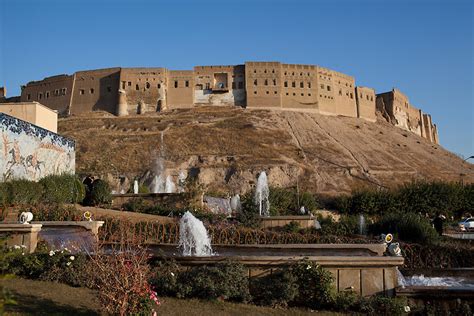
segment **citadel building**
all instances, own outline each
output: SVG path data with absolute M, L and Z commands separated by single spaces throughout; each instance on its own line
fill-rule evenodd
M 71 75 L 60 75 L 46 78 L 39 81 L 33 81 L 22 87 L 20 102 L 36 101 L 58 112 L 60 116 L 64 116 L 99 110 L 105 111 L 121 116 L 206 105 L 229 105 L 257 109 L 287 110 L 317 113 L 325 115 L 339 115 L 361 118 L 372 122 L 376 121 L 376 111 L 381 112 L 388 121 L 397 126 L 415 133 L 433 142 L 438 143 L 438 137 L 436 125 L 432 123 L 431 116 L 412 106 L 406 96 L 396 89 L 376 95 L 374 89 L 366 87 L 356 86 L 354 77 L 332 70 L 314 65 L 286 64 L 278 62 L 247 62 L 243 65 L 213 66 L 195 66 L 193 70 L 171 70 L 164 68 L 113 68 L 83 71 L 79 71 Z

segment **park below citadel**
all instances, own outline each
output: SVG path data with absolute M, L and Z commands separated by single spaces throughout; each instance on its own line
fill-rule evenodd
M 444 149 L 434 140 L 391 122 L 386 113 L 374 110 L 374 119 L 298 111 L 279 111 L 223 105 L 148 111 L 121 116 L 105 111 L 87 112 L 60 118 L 56 128 L 50 125 L 55 116 L 14 114 L 15 104 L 5 103 L 10 110 L 2 114 L 2 133 L 5 147 L 3 181 L 0 186 L 3 220 L 0 229 L 6 236 L 2 259 L 2 273 L 11 273 L 24 278 L 64 284 L 98 292 L 97 308 L 113 314 L 127 314 L 140 311 L 158 312 L 172 297 L 210 299 L 293 309 L 384 314 L 430 313 L 430 309 L 470 313 L 472 306 L 472 234 L 458 232 L 457 222 L 473 211 L 472 165 Z M 444 236 L 432 228 L 432 220 L 444 216 Z M 26 112 L 45 110 L 43 106 L 33 102 L 21 102 Z M 16 173 L 24 175 L 22 180 L 17 179 Z

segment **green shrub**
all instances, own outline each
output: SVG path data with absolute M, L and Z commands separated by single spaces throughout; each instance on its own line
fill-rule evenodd
M 366 315 L 377 316 L 384 315 L 397 316 L 406 314 L 404 309 L 407 304 L 406 298 L 392 298 L 381 296 L 376 295 L 369 298 L 361 298 L 359 302 L 358 311 Z
M 293 301 L 298 293 L 298 287 L 295 276 L 287 269 L 284 269 L 280 271 L 260 277 L 255 277 L 250 280 L 250 292 L 255 303 L 259 305 L 269 305 L 273 307 L 279 306 L 280 307 L 286 307 L 289 302 Z
M 43 194 L 43 189 L 42 185 L 36 182 L 25 180 L 15 180 L 6 183 L 8 188 L 7 191 L 9 196 L 7 200 L 7 204 L 20 205 L 34 205 L 39 203 Z
M 133 212 L 143 212 L 147 207 L 147 206 L 145 202 L 142 198 L 133 198 L 129 200 L 126 203 L 122 204 L 122 208 L 126 211 Z
M 329 217 L 325 218 L 317 217 L 321 225 L 321 234 L 324 235 L 347 236 L 348 235 L 359 234 L 359 226 L 358 222 L 359 220 L 358 216 L 354 215 L 341 215 L 339 222 L 335 222 Z
M 298 293 L 294 300 L 295 303 L 299 306 L 305 306 L 314 309 L 323 309 L 331 306 L 333 302 L 333 295 L 334 289 L 332 284 L 333 280 L 332 274 L 314 262 L 306 260 L 302 260 L 291 267 L 291 272 L 295 278 L 298 286 Z
M 63 174 L 65 175 L 52 175 L 42 178 L 39 182 L 43 187 L 42 201 L 46 203 L 76 203 L 81 202 L 84 198 L 85 194 L 85 190 L 84 186 L 78 178 L 74 175 Z
M 241 202 L 242 200 L 242 211 L 238 214 L 237 219 L 243 226 L 253 228 L 259 228 L 261 221 L 259 214 L 259 209 L 255 204 L 253 200 L 253 194 L 250 193 L 243 196 Z
M 376 235 L 384 233 L 392 233 L 401 240 L 407 242 L 411 242 L 423 244 L 436 244 L 439 240 L 439 236 L 428 220 L 416 214 L 410 213 L 390 213 L 383 216 L 377 221 L 369 226 L 369 230 L 371 233 Z
M 178 274 L 178 287 L 177 296 L 182 298 L 187 297 L 192 297 L 206 299 L 214 299 L 221 298 L 226 300 L 247 302 L 250 298 L 247 272 L 241 263 L 225 262 L 210 266 L 202 266 L 194 267 L 185 272 Z
M 33 213 L 35 221 L 78 221 L 82 220 L 82 213 L 77 209 L 73 206 L 69 205 L 54 204 L 48 205 L 41 204 L 30 210 Z
M 399 209 L 399 202 L 396 196 L 391 192 L 385 190 L 381 190 L 375 191 L 363 190 L 365 191 L 358 191 L 352 194 L 350 201 L 349 210 L 350 214 L 379 214 L 382 212 L 390 212 L 395 211 Z
M 295 188 L 287 188 L 271 187 L 269 191 L 270 213 L 272 216 L 283 215 L 300 215 L 300 209 L 303 205 L 305 207 L 306 211 L 310 212 L 316 210 L 319 206 L 315 196 L 308 192 L 304 192 L 299 194 L 299 200 Z
M 109 185 L 106 181 L 98 179 L 93 182 L 91 191 L 86 193 L 85 205 L 97 206 L 108 205 L 112 202 L 111 191 Z
M 282 229 L 284 232 L 295 233 L 299 231 L 300 231 L 301 228 L 299 222 L 295 221 L 291 221 L 291 222 L 283 226 Z
M 89 283 L 89 277 L 87 271 L 87 256 L 80 254 L 72 254 L 66 250 L 49 252 L 44 249 L 38 249 L 37 252 L 31 254 L 25 253 L 23 248 L 19 247 L 19 249 L 3 249 L 0 258 L 0 270 L 1 274 L 13 274 L 25 278 L 59 282 L 74 286 L 87 286 Z
M 157 291 L 158 295 L 169 296 L 176 296 L 178 291 L 178 276 L 181 270 L 180 266 L 173 260 L 165 260 L 157 262 L 152 271 L 152 274 L 150 282 Z
M 334 296 L 334 308 L 339 311 L 341 311 L 348 312 L 346 311 L 357 309 L 357 305 L 359 302 L 359 297 L 355 292 L 351 291 L 343 291 L 336 293 Z
M 84 184 L 82 183 L 81 179 L 76 176 L 74 179 L 74 188 L 73 192 L 72 201 L 71 202 L 75 204 L 79 203 L 83 203 L 84 200 L 86 195 L 86 188 Z

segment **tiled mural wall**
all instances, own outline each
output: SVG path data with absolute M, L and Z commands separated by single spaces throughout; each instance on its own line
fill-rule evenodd
M 75 173 L 75 145 L 74 141 L 16 118 L 0 113 L 0 182 L 6 181 L 12 179 L 26 179 L 36 181 L 43 177 L 53 174 L 71 173 Z

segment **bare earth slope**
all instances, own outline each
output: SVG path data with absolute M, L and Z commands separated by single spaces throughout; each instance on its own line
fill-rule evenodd
M 110 181 L 116 180 L 116 190 L 128 189 L 130 180 L 138 177 L 147 184 L 151 183 L 156 158 L 159 154 L 161 143 L 161 131 L 163 131 L 165 165 L 175 177 L 182 170 L 199 177 L 200 181 L 211 189 L 236 193 L 246 191 L 251 187 L 260 171 L 266 170 L 272 185 L 293 186 L 298 181 L 300 186 L 313 191 L 332 194 L 346 192 L 363 186 L 388 187 L 416 179 L 437 179 L 474 182 L 474 165 L 464 162 L 458 157 L 439 146 L 413 134 L 393 126 L 382 120 L 372 124 L 361 119 L 342 117 L 333 117 L 306 113 L 254 110 L 224 107 L 204 107 L 192 109 L 118 118 L 105 113 L 97 113 L 60 120 L 58 132 L 76 140 L 76 168 L 78 173 L 107 176 Z M 119 186 L 118 176 L 122 176 L 122 187 Z

